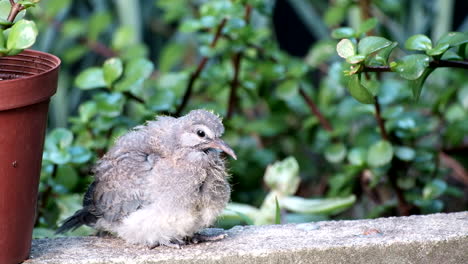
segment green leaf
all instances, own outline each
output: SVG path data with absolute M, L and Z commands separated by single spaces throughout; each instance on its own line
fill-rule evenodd
M 391 65 L 393 71 L 398 72 L 400 75 L 402 77 L 409 80 L 415 80 L 421 77 L 429 65 L 430 61 L 430 57 L 426 55 L 420 54 L 412 54 L 399 59 Z
M 361 166 L 365 164 L 366 162 L 367 153 L 366 149 L 357 147 L 359 148 L 354 148 L 349 151 L 347 157 L 348 160 L 350 164 L 358 166 Z
M 254 219 L 259 212 L 260 211 L 256 208 L 252 206 L 245 204 L 230 202 L 223 211 L 220 217 L 221 219 L 226 218 L 236 218 L 245 222 L 249 225 L 253 225 L 254 223 L 253 219 Z
M 431 49 L 430 49 L 426 51 L 427 55 L 431 56 L 435 56 L 443 54 L 443 53 L 449 49 L 449 44 L 445 43 L 446 44 L 441 44 L 436 46 L 435 48 Z
M 102 68 L 103 72 L 103 77 L 108 87 L 111 87 L 114 81 L 115 81 L 122 75 L 123 71 L 123 64 L 120 58 L 115 57 L 113 58 L 107 59 L 104 63 Z
M 21 1 L 17 1 L 18 4 L 20 4 L 25 8 L 33 7 L 38 3 L 36 2 L 40 2 L 38 0 L 32 1 L 23 0 Z
M 125 99 L 123 95 L 120 93 L 111 93 L 109 94 L 105 93 L 96 94 L 93 98 L 97 104 L 97 108 L 102 116 L 109 117 L 115 117 L 119 116 L 122 112 L 124 103 L 125 103 Z
M 71 162 L 79 164 L 82 164 L 87 162 L 92 158 L 92 154 L 91 151 L 83 147 L 79 146 L 73 146 L 69 148 L 69 152 L 71 155 Z
M 356 64 L 361 62 L 365 60 L 367 58 L 363 55 L 358 54 L 356 55 L 350 56 L 346 58 L 346 61 L 351 64 Z
M 24 49 L 28 48 L 34 44 L 36 40 L 36 38 L 38 31 L 34 22 L 26 20 L 20 20 L 13 25 L 7 39 L 7 49 L 9 50 Z
M 449 44 L 451 48 L 452 47 L 461 45 L 465 43 L 468 43 L 468 32 L 449 32 L 442 36 L 437 43 L 437 47 L 438 45 Z
M 114 89 L 121 92 L 124 91 L 130 91 L 142 85 L 145 80 L 150 77 L 154 69 L 154 66 L 152 62 L 144 58 L 138 58 L 130 60 L 126 65 L 124 73 L 124 77 L 115 84 Z
M 299 166 L 297 160 L 293 157 L 288 157 L 282 161 L 278 161 L 273 164 L 268 166 L 264 176 L 264 180 L 266 184 L 269 188 L 278 192 L 284 195 L 291 195 L 295 193 L 299 185 L 300 178 L 299 177 Z
M 64 187 L 68 190 L 71 190 L 76 187 L 79 177 L 77 172 L 74 168 L 67 164 L 62 164 L 57 167 L 56 178 L 55 176 L 54 182 Z
M 426 68 L 423 73 L 418 79 L 410 81 L 409 84 L 410 87 L 413 93 L 413 97 L 417 100 L 419 99 L 422 89 L 424 83 L 427 78 L 435 69 L 436 68 Z
M 0 52 L 3 53 L 9 51 L 6 48 L 6 39 L 4 33 L 4 32 L 1 28 L 0 31 Z
M 329 162 L 334 163 L 339 163 L 343 161 L 346 156 L 346 148 L 344 144 L 342 143 L 338 143 L 330 145 L 325 149 L 325 157 Z
M 372 30 L 373 29 L 377 26 L 378 22 L 379 21 L 375 18 L 370 18 L 361 23 L 358 28 L 357 33 L 356 35 L 359 36 L 362 34 Z
M 358 76 L 356 75 L 352 75 L 348 83 L 348 90 L 352 96 L 354 98 L 358 101 L 365 104 L 370 104 L 374 103 L 374 96 L 362 85 L 361 84 Z
M 440 196 L 445 192 L 447 188 L 447 184 L 446 182 L 439 179 L 435 179 L 430 182 L 424 186 L 423 191 L 423 199 L 428 200 L 436 199 Z
M 171 109 L 171 108 L 175 103 L 176 98 L 174 92 L 168 89 L 158 89 L 154 95 L 150 97 L 149 97 L 147 101 L 145 100 L 146 104 L 149 106 L 152 111 L 163 111 Z
M 54 150 L 49 152 L 47 156 L 46 154 L 46 160 L 48 160 L 53 163 L 56 164 L 60 165 L 68 163 L 71 159 L 71 154 L 65 149 L 57 149 L 59 150 Z
M 80 120 L 82 123 L 86 123 L 90 121 L 98 112 L 96 102 L 92 101 L 88 101 L 83 103 L 79 106 L 79 112 Z
M 166 72 L 170 71 L 176 64 L 180 62 L 180 60 L 183 56 L 186 49 L 184 45 L 176 43 L 172 43 L 167 45 L 162 49 L 159 61 L 159 70 Z
M 86 32 L 86 25 L 79 19 L 68 19 L 63 23 L 62 28 L 62 33 L 65 37 L 72 38 L 77 37 L 81 35 Z
M 46 143 L 46 147 L 48 147 L 51 149 L 62 149 L 66 148 L 72 144 L 73 140 L 74 136 L 73 136 L 72 132 L 64 128 L 56 128 L 50 132 L 47 136 Z
M 307 55 L 305 61 L 312 67 L 316 67 L 322 63 L 323 63 L 332 57 L 335 53 L 336 41 L 330 40 L 324 40 L 314 43 L 314 44 Z
M 81 89 L 86 90 L 104 87 L 106 87 L 106 83 L 104 79 L 104 76 L 103 69 L 99 67 L 90 67 L 85 70 L 78 75 L 75 81 L 75 85 Z
M 395 150 L 395 156 L 402 160 L 406 161 L 410 161 L 414 159 L 416 154 L 415 150 L 409 147 L 401 146 L 403 147 L 396 147 Z
M 352 28 L 348 27 L 343 27 L 333 30 L 331 34 L 332 38 L 339 39 L 351 38 L 355 37 L 356 32 Z
M 294 97 L 298 94 L 298 81 L 294 80 L 287 80 L 283 82 L 276 88 L 275 94 L 280 98 L 284 100 L 287 100 Z
M 367 158 L 367 162 L 370 166 L 375 167 L 379 167 L 387 164 L 392 160 L 393 154 L 393 147 L 388 141 L 382 140 L 374 144 L 369 148 Z
M 405 48 L 409 50 L 413 50 L 426 51 L 432 49 L 432 41 L 426 36 L 421 34 L 417 34 L 409 38 L 405 43 Z
M 280 204 L 283 208 L 291 211 L 296 213 L 315 214 L 335 214 L 344 210 L 348 208 L 354 204 L 356 200 L 356 196 L 352 195 L 347 197 L 341 198 L 332 198 L 312 199 L 308 199 L 300 197 L 295 196 L 291 196 L 285 197 L 280 200 Z
M 275 224 L 281 224 L 281 212 L 280 205 L 279 205 L 277 197 L 275 195 Z
M 468 85 L 465 84 L 459 91 L 457 95 L 458 100 L 465 110 L 468 110 Z
M 393 50 L 398 44 L 397 42 L 393 42 L 392 44 L 380 50 L 372 57 L 368 57 L 369 59 L 370 60 L 366 61 L 366 65 L 373 66 L 379 66 L 388 65 L 388 60 L 389 56 Z
M 112 16 L 107 12 L 99 12 L 92 15 L 89 20 L 88 29 L 88 39 L 92 41 L 97 41 L 98 37 L 105 29 L 109 27 L 112 21 Z
M 370 36 L 366 37 L 359 41 L 357 49 L 359 54 L 366 56 L 370 54 L 385 48 L 391 45 L 393 42 L 386 39 L 382 37 Z
M 112 41 L 112 48 L 119 51 L 125 48 L 134 44 L 135 44 L 135 34 L 134 30 L 135 29 L 130 26 L 120 26 L 115 32 Z
M 336 49 L 339 56 L 346 59 L 348 57 L 352 56 L 356 54 L 356 50 L 355 46 L 350 39 L 342 39 L 339 43 L 338 41 L 337 47 Z

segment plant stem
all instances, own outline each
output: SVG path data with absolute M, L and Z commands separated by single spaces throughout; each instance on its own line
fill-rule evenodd
M 230 119 L 232 116 L 236 107 L 238 101 L 237 94 L 237 89 L 239 85 L 239 76 L 241 68 L 241 62 L 243 54 L 243 53 L 244 52 L 240 51 L 234 54 L 232 58 L 232 62 L 234 71 L 234 75 L 232 81 L 230 82 L 230 86 L 231 86 L 229 99 L 228 104 L 228 108 L 226 116 L 227 119 Z M 252 8 L 252 6 L 248 4 L 245 7 L 244 19 L 247 25 L 248 23 L 249 25 Z
M 113 50 L 102 43 L 95 41 L 91 41 L 85 38 L 80 38 L 80 42 L 87 46 L 89 49 L 102 56 L 108 58 L 118 56 L 118 53 Z
M 140 103 L 143 103 L 144 105 L 145 101 L 144 100 L 136 96 L 130 92 L 129 91 L 125 91 L 124 94 L 126 96 L 129 98 L 134 100 Z
M 314 101 L 306 94 L 304 90 L 300 87 L 299 90 L 300 95 L 302 96 L 306 103 L 309 107 L 311 111 L 318 119 L 322 127 L 329 132 L 331 132 L 334 130 L 333 129 L 331 125 L 328 121 L 323 115 L 318 108 Z
M 205 66 L 208 60 L 208 57 L 204 56 L 200 61 L 195 71 L 191 74 L 185 93 L 183 97 L 182 102 L 179 106 L 176 111 L 176 115 L 179 116 L 187 104 L 192 92 L 195 81 L 197 80 Z M 210 47 L 213 48 L 215 47 L 218 40 L 227 21 L 227 20 L 228 19 L 224 18 L 223 19 L 218 26 L 214 37 L 211 43 L 210 42 Z
M 12 0 L 10 0 L 10 3 L 12 7 L 10 11 L 8 16 L 7 21 L 12 22 L 14 21 L 19 12 L 20 12 L 26 8 L 20 4 L 16 3 Z
M 241 63 L 242 56 L 242 52 L 238 52 L 233 55 L 232 62 L 234 70 L 234 75 L 232 81 L 230 82 L 231 86 L 230 94 L 229 98 L 227 116 L 226 114 L 226 119 L 230 119 L 232 116 L 238 100 L 237 99 L 237 90 L 239 83 L 239 75 Z
M 371 0 L 359 0 L 359 3 L 361 15 L 361 19 L 364 21 L 372 17 L 371 13 L 371 9 L 370 4 L 371 6 Z
M 374 105 L 376 113 L 375 114 L 376 118 L 380 131 L 381 135 L 384 140 L 388 141 L 388 135 L 385 128 L 385 122 L 383 118 L 381 117 L 381 113 L 380 104 L 377 96 L 375 96 L 374 99 Z
M 443 67 L 456 68 L 468 69 L 468 61 L 463 61 L 443 60 L 434 60 L 429 63 L 429 67 L 434 68 L 439 68 Z M 387 66 L 364 66 L 363 71 L 364 72 L 392 72 L 392 71 L 391 67 Z

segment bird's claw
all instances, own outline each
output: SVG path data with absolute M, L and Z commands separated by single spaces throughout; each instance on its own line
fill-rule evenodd
M 170 248 L 179 249 L 184 245 L 188 244 L 187 243 L 186 241 L 170 241 L 172 242 L 162 244 L 158 243 L 152 244 L 153 245 L 148 245 L 148 248 L 151 250 L 162 245 Z
M 225 233 L 214 235 L 208 235 L 197 233 L 193 236 L 187 239 L 188 242 L 192 244 L 196 244 L 204 242 L 209 242 L 218 241 L 223 239 L 227 237 L 227 234 Z

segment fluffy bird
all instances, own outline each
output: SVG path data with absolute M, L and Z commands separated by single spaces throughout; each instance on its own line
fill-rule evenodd
M 196 233 L 206 227 L 212 225 L 230 199 L 230 188 L 224 160 L 219 153 L 224 152 L 236 160 L 235 152 L 220 138 L 224 132 L 224 127 L 219 117 L 207 110 L 194 110 L 179 118 L 161 116 L 156 119 L 134 129 L 118 139 L 115 144 L 97 163 L 93 170 L 95 179 L 84 196 L 83 208 L 64 221 L 57 233 L 73 230 L 82 225 L 88 225 L 100 231 L 109 232 L 131 243 L 145 245 L 151 248 L 161 245 L 178 247 L 190 241 L 211 240 Z

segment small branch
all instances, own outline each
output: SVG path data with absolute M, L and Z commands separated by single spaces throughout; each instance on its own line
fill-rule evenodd
M 140 103 L 143 103 L 144 105 L 145 101 L 144 100 L 136 96 L 130 92 L 129 91 L 125 91 L 123 94 L 127 97 L 136 101 Z
M 228 105 L 228 109 L 227 113 L 226 118 L 229 119 L 231 118 L 237 103 L 237 90 L 239 83 L 239 75 L 241 63 L 242 55 L 241 51 L 233 55 L 232 62 L 234 70 L 234 74 L 233 78 L 231 82 L 231 87 Z
M 462 61 L 442 60 L 434 60 L 429 63 L 429 67 L 436 68 L 444 67 L 468 69 L 468 61 Z M 388 66 L 364 66 L 363 72 L 392 72 L 392 69 Z
M 195 81 L 197 80 L 205 66 L 208 60 L 208 57 L 204 56 L 200 61 L 195 71 L 195 72 L 192 73 L 188 82 L 186 90 L 182 100 L 182 102 L 179 106 L 176 111 L 176 115 L 179 116 L 187 104 L 192 92 Z M 227 20 L 228 19 L 224 18 L 218 26 L 214 37 L 210 45 L 211 48 L 215 48 L 216 44 L 227 21 Z
M 440 67 L 444 67 L 459 68 L 468 69 L 468 61 L 462 61 L 444 60 L 435 60 L 430 62 L 430 67 L 434 67 L 435 68 Z
M 26 8 L 20 4 L 16 3 L 12 0 L 10 0 L 10 3 L 12 7 L 8 16 L 7 21 L 12 22 L 14 21 L 19 12 L 20 12 Z
M 361 15 L 362 20 L 364 21 L 372 17 L 371 12 L 371 0 L 359 0 L 359 3 Z
M 95 41 L 91 41 L 84 37 L 79 39 L 79 41 L 85 45 L 91 50 L 96 53 L 103 56 L 104 57 L 108 58 L 118 56 L 118 53 L 113 50 L 102 43 Z
M 314 101 L 306 94 L 304 90 L 300 87 L 299 90 L 300 95 L 302 96 L 306 103 L 309 107 L 311 111 L 318 119 L 322 127 L 329 132 L 331 132 L 334 130 L 333 129 L 331 125 L 328 121 L 323 115 L 318 108 Z
M 375 101 L 374 103 L 375 111 L 376 111 L 375 115 L 378 125 L 379 126 L 381 135 L 384 140 L 388 141 L 388 135 L 386 131 L 385 126 L 384 120 L 381 116 L 381 113 L 380 104 L 377 96 L 374 97 Z
M 229 99 L 228 104 L 228 108 L 226 118 L 229 119 L 231 118 L 237 105 L 238 100 L 237 97 L 237 91 L 239 84 L 239 77 L 241 66 L 241 62 L 243 54 L 242 51 L 239 51 L 234 54 L 232 58 L 232 62 L 234 71 L 234 75 L 232 81 L 230 82 L 230 86 L 231 86 Z M 249 24 L 251 15 L 252 7 L 249 3 L 245 7 L 244 21 L 245 19 L 246 24 Z
M 448 174 L 458 181 L 462 183 L 466 186 L 468 186 L 468 173 L 467 171 L 460 162 L 443 152 L 439 152 L 439 158 L 443 165 L 453 170 L 451 174 Z

